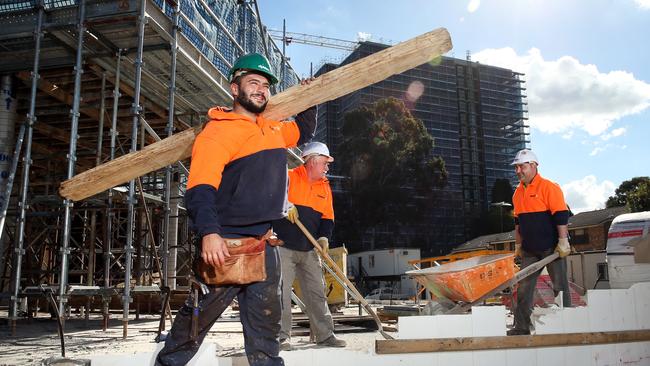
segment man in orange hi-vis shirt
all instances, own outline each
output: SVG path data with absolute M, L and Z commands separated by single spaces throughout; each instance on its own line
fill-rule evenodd
M 190 171 L 185 198 L 186 207 L 194 229 L 200 239 L 198 244 L 199 260 L 214 268 L 223 268 L 230 255 L 228 248 L 255 240 L 265 247 L 264 257 L 265 279 L 247 284 L 219 285 L 208 285 L 207 290 L 198 295 L 198 306 L 194 306 L 194 299 L 191 295 L 176 316 L 172 327 L 156 360 L 156 365 L 185 365 L 194 356 L 208 331 L 234 298 L 238 298 L 248 361 L 251 366 L 285 365 L 279 354 L 279 337 L 281 312 L 280 263 L 277 248 L 269 245 L 267 239 L 273 220 L 284 218 L 287 187 L 287 166 L 286 149 L 311 140 L 316 124 L 315 107 L 298 115 L 295 121 L 275 121 L 265 119 L 262 114 L 270 97 L 270 85 L 277 83 L 267 59 L 259 54 L 249 54 L 238 58 L 230 72 L 230 89 L 234 100 L 232 109 L 212 108 L 208 113 L 210 120 L 194 142 Z M 198 280 L 208 281 L 197 274 Z
M 563 291 L 563 306 L 571 306 L 571 301 L 567 273 L 567 266 L 565 257 L 570 253 L 570 247 L 568 239 L 568 227 L 569 211 L 564 199 L 562 191 L 558 184 L 544 178 L 539 174 L 537 168 L 539 164 L 537 157 L 531 150 L 525 149 L 518 152 L 512 164 L 520 181 L 513 196 L 515 223 L 515 255 L 521 258 L 521 268 L 524 268 L 550 255 L 556 250 L 561 256 L 546 266 L 551 277 L 555 294 Z M 532 306 L 536 283 L 542 269 L 520 282 L 517 291 L 517 299 L 514 315 L 514 328 L 508 331 L 508 335 L 523 335 L 530 334 Z
M 319 346 L 332 347 L 345 347 L 347 342 L 334 336 L 333 319 L 328 307 L 320 258 L 311 243 L 294 223 L 298 217 L 305 227 L 317 240 L 324 251 L 328 250 L 334 224 L 334 214 L 331 188 L 326 177 L 330 164 L 334 160 L 325 144 L 318 142 L 311 142 L 302 148 L 303 165 L 289 171 L 289 186 L 288 195 L 291 206 L 286 220 L 278 220 L 273 223 L 274 230 L 284 243 L 279 249 L 282 266 L 282 300 L 283 304 L 282 325 L 280 335 L 281 349 L 289 351 L 292 347 L 290 341 L 292 316 L 291 311 L 291 292 L 294 279 L 298 280 L 316 342 Z

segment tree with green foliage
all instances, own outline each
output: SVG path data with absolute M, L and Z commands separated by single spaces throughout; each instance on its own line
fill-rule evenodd
M 448 180 L 443 158 L 431 156 L 434 141 L 422 122 L 413 116 L 400 100 L 393 98 L 386 98 L 378 101 L 371 106 L 365 106 L 346 114 L 341 132 L 343 141 L 337 149 L 337 163 L 339 172 L 350 179 L 343 181 L 347 192 L 346 199 L 337 201 L 337 237 L 348 242 L 360 242 L 363 235 L 377 227 L 389 228 L 397 236 L 402 225 L 422 223 L 431 217 L 427 213 L 433 211 L 435 198 L 435 188 L 443 188 Z
M 650 211 L 650 182 L 646 181 L 638 184 L 638 185 L 634 191 L 628 193 L 627 198 L 627 203 L 630 208 L 630 211 L 633 212 Z
M 615 191 L 615 195 L 609 197 L 606 203 L 607 208 L 629 205 L 632 212 L 644 211 L 645 210 L 650 210 L 650 205 L 644 205 L 643 202 L 647 202 L 648 198 L 648 185 L 650 185 L 650 177 L 644 176 L 646 177 L 635 177 L 629 180 L 623 181 Z M 639 209 L 635 210 L 630 203 L 630 195 L 633 195 L 634 199 L 634 207 L 641 208 L 645 207 L 645 209 Z

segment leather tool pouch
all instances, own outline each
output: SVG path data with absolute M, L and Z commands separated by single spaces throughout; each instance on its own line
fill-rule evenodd
M 268 234 L 260 238 L 247 237 L 249 238 L 228 239 L 224 238 L 229 250 L 230 256 L 225 259 L 224 265 L 218 268 L 213 267 L 207 264 L 201 259 L 198 260 L 197 267 L 197 272 L 203 279 L 206 284 L 213 285 L 239 285 L 262 281 L 266 280 L 265 259 L 265 248 L 268 236 Z

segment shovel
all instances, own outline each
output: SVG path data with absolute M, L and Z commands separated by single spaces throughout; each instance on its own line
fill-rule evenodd
M 388 340 L 395 339 L 388 334 L 383 330 L 383 326 L 380 319 L 362 295 L 358 291 L 352 282 L 349 281 L 343 272 L 331 258 L 327 252 L 325 252 L 318 242 L 304 226 L 299 219 L 295 218 L 295 223 L 315 248 L 319 254 L 325 261 L 332 271 L 333 276 L 353 298 L 359 302 L 363 307 L 373 318 L 378 327 L 378 330 L 383 337 Z

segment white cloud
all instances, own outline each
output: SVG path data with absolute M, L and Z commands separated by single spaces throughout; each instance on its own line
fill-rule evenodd
M 636 79 L 633 74 L 625 71 L 600 72 L 595 65 L 583 64 L 573 56 L 563 56 L 556 60 L 548 61 L 544 59 L 539 49 L 533 48 L 523 55 L 519 55 L 511 48 L 486 49 L 472 55 L 473 59 L 486 64 L 504 67 L 525 73 L 526 84 L 529 107 L 529 122 L 532 127 L 547 133 L 565 133 L 574 129 L 581 129 L 594 136 L 604 134 L 614 122 L 625 116 L 638 113 L 650 106 L 650 84 Z
M 479 9 L 480 4 L 480 0 L 470 0 L 470 1 L 467 7 L 468 12 L 472 13 Z M 636 0 L 638 1 L 640 0 Z
M 371 33 L 361 32 L 357 32 L 357 36 L 356 37 L 358 42 L 362 42 L 370 40 L 372 36 Z
M 621 128 L 617 128 L 612 130 L 611 132 L 601 135 L 601 139 L 605 141 L 606 141 L 612 138 L 621 136 L 625 134 L 626 132 L 626 128 L 622 127 Z
M 574 214 L 581 212 L 604 208 L 607 198 L 615 193 L 616 186 L 613 182 L 606 180 L 599 183 L 594 175 L 588 175 L 581 179 L 562 185 L 562 189 L 564 193 L 566 201 Z
M 592 156 L 594 156 L 604 151 L 605 151 L 606 147 L 597 147 L 593 149 L 589 155 Z
M 571 140 L 574 134 L 574 131 L 568 131 L 560 137 L 562 137 L 562 138 L 567 140 Z
M 650 0 L 634 0 L 638 7 L 644 10 L 650 10 Z

